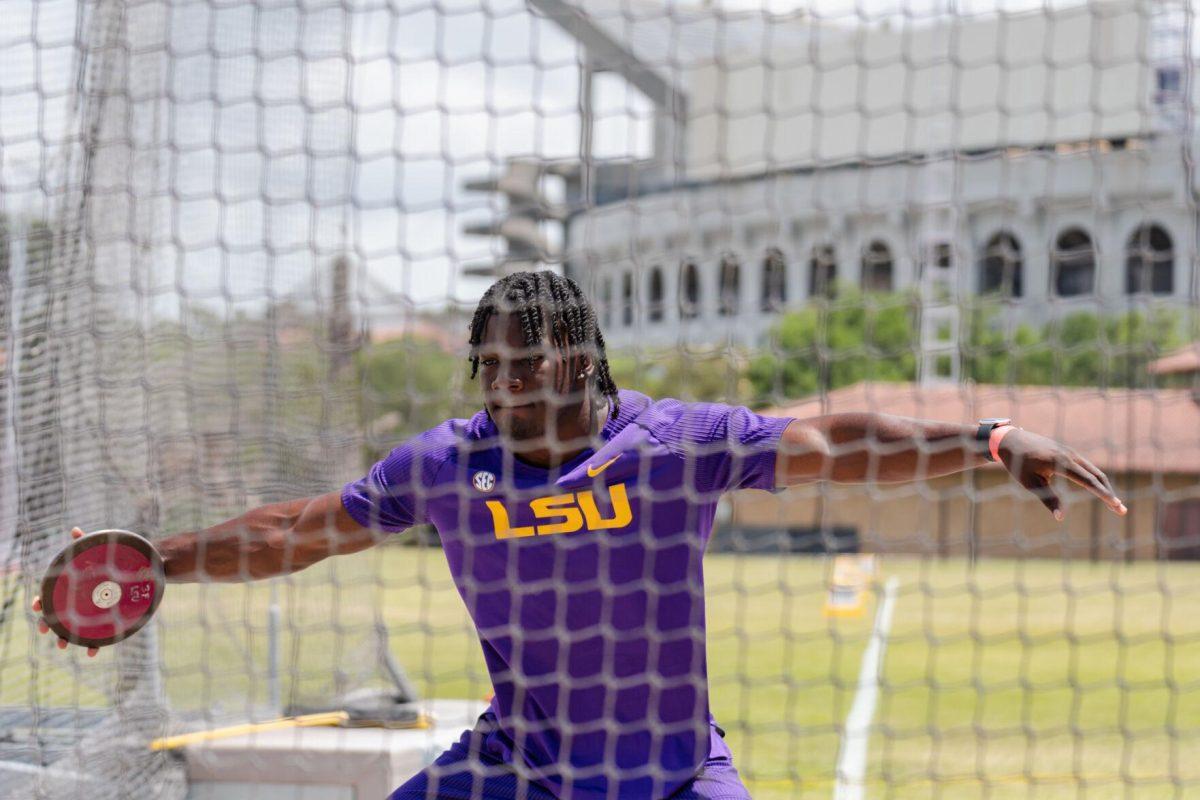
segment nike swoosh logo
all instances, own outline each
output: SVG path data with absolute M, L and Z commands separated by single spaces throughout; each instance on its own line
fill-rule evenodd
M 595 469 L 589 465 L 586 470 L 588 478 L 593 478 L 601 473 L 617 460 L 618 460 L 620 456 L 616 456 Z

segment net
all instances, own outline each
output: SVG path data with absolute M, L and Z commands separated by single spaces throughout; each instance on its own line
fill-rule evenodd
M 704 748 L 728 748 L 753 797 L 1186 797 L 1200 786 L 1200 628 L 1192 611 L 1200 588 L 1200 386 L 1192 5 L 1181 0 L 1068 2 L 543 0 L 138 0 L 12 2 L 0 41 L 0 797 L 302 797 L 320 791 L 390 792 L 457 739 L 495 694 L 501 735 L 532 759 L 505 791 L 666 796 Z M 172 585 L 152 625 L 92 660 L 38 637 L 28 603 L 71 526 L 137 530 L 153 540 L 214 524 L 266 503 L 334 491 L 389 455 L 403 486 L 361 483 L 362 513 L 380 528 L 408 528 L 367 551 L 257 583 Z M 507 455 L 483 468 L 430 431 L 483 407 L 466 358 L 475 303 L 496 277 L 544 267 L 572 278 L 594 305 L 621 405 L 606 431 L 645 430 L 647 438 L 575 463 L 585 476 L 552 490 Z M 880 466 L 897 445 L 871 437 L 860 482 L 815 481 L 772 493 L 759 443 L 772 441 L 773 418 L 868 412 L 958 422 L 1004 416 L 1083 452 L 1110 476 L 1131 513 L 1118 518 L 1083 490 L 1064 485 L 1062 524 L 996 467 L 895 481 Z M 461 775 L 448 783 L 479 799 L 496 785 Z M 460 515 L 492 548 L 474 550 L 447 515 Z M 571 766 L 551 780 L 535 768 L 559 749 Z M 413 729 L 371 740 L 347 725 Z M 720 406 L 640 406 L 641 396 Z M 393 767 L 353 759 L 388 749 Z

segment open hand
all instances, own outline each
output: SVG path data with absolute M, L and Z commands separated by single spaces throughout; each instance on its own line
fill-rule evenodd
M 50 628 L 42 617 L 39 616 L 38 623 L 38 629 L 40 634 L 46 634 L 50 632 Z M 32 603 L 32 610 L 36 613 L 40 614 L 42 610 L 42 605 L 40 595 L 34 597 Z M 80 527 L 76 527 L 71 530 L 71 535 L 73 539 L 78 539 L 86 534 Z M 57 643 L 58 649 L 67 649 L 68 643 L 65 639 L 59 638 Z M 98 648 L 87 648 L 87 653 L 88 657 L 93 657 L 99 652 Z
M 1064 516 L 1061 500 L 1051 487 L 1052 476 L 1060 475 L 1092 493 L 1118 515 L 1125 515 L 1128 509 L 1117 496 L 1107 476 L 1086 458 L 1068 447 L 1046 437 L 1019 429 L 1014 429 L 1005 435 L 999 447 L 999 454 L 1004 465 L 1019 483 L 1037 496 L 1059 522 Z

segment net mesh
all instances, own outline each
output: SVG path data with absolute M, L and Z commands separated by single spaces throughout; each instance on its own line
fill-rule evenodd
M 303 796 L 301 786 L 352 783 L 325 763 L 357 751 L 355 732 L 339 728 L 324 749 L 296 734 L 287 747 L 307 754 L 303 769 L 276 768 L 257 733 L 239 742 L 247 762 L 218 762 L 221 790 L 194 751 L 150 748 L 157 737 L 336 707 L 380 694 L 445 702 L 435 729 L 372 748 L 406 748 L 375 793 L 391 790 L 452 743 L 496 691 L 505 736 L 532 754 L 547 731 L 598 760 L 566 770 L 568 783 L 629 779 L 623 796 L 658 796 L 675 786 L 663 755 L 620 740 L 630 702 L 659 713 L 644 733 L 709 736 L 702 713 L 664 718 L 668 707 L 709 705 L 743 783 L 754 797 L 1185 797 L 1200 789 L 1200 626 L 1200 425 L 1193 5 L 1181 0 L 1068 2 L 533 0 L 303 0 L 17 0 L 0 33 L 0 594 L 0 797 L 114 797 Z M 131 529 L 155 539 L 221 522 L 262 504 L 334 491 L 416 436 L 483 407 L 466 358 L 471 311 L 496 276 L 545 267 L 573 278 L 594 305 L 615 385 L 653 397 L 751 408 L 766 419 L 864 411 L 957 422 L 1002 415 L 1082 451 L 1110 476 L 1131 513 L 1117 518 L 1085 492 L 1064 485 L 1062 524 L 996 467 L 893 483 L 878 469 L 893 443 L 871 441 L 864 481 L 807 483 L 768 495 L 759 461 L 721 438 L 756 430 L 753 416 L 703 423 L 660 407 L 636 424 L 655 436 L 627 450 L 648 470 L 669 453 L 691 469 L 662 484 L 612 471 L 607 493 L 556 499 L 507 460 L 495 468 L 405 473 L 413 528 L 369 550 L 265 582 L 171 586 L 152 626 L 92 659 L 38 636 L 29 602 L 70 527 Z M 484 534 L 542 559 L 466 549 L 445 508 L 478 515 Z M 656 663 L 628 674 L 629 654 L 591 650 L 593 639 L 646 641 Z M 619 520 L 622 495 L 632 502 L 630 523 L 542 539 L 538 524 Z M 460 776 L 447 783 L 473 798 L 514 789 Z M 720 766 L 691 788 L 701 797 L 734 791 Z M 503 647 L 475 627 L 485 613 L 507 613 Z M 630 541 L 643 545 L 630 587 L 614 566 Z M 586 593 L 602 620 L 577 625 L 572 598 Z M 518 794 L 539 797 L 535 774 L 515 769 Z M 665 620 L 674 602 L 687 608 L 683 634 Z M 676 675 L 668 662 L 690 646 L 697 659 Z M 560 659 L 543 675 L 547 635 Z M 541 703 L 542 718 L 504 706 Z

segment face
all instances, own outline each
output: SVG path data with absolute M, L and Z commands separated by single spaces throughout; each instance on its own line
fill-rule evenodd
M 479 358 L 479 371 L 485 407 L 501 434 L 515 441 L 529 442 L 540 439 L 546 447 L 555 443 L 546 434 L 557 435 L 562 430 L 560 421 L 569 418 L 582 402 L 582 381 L 577 374 L 583 361 L 577 357 L 572 370 L 546 334 L 542 342 L 532 348 L 525 345 L 519 315 L 499 313 L 491 316 L 485 325 L 482 340 L 476 352 Z

